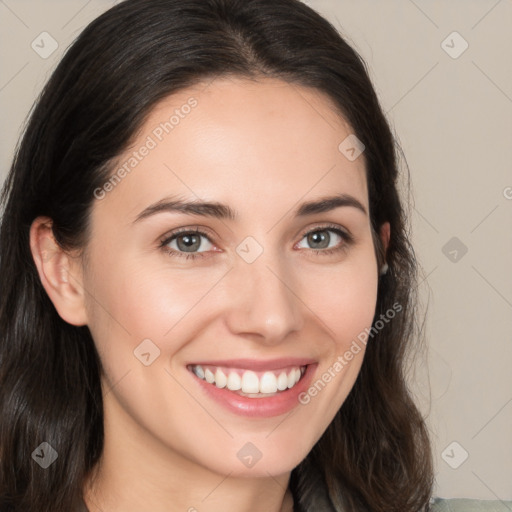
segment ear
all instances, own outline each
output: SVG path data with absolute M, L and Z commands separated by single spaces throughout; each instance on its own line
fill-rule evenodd
M 30 246 L 33 258 L 42 284 L 60 317 L 69 324 L 80 326 L 87 324 L 86 310 L 84 298 L 83 279 L 81 261 L 62 249 L 55 239 L 52 230 L 52 220 L 48 217 L 38 217 L 33 222 L 30 229 Z
M 383 223 L 380 229 L 380 233 L 379 233 L 382 243 L 383 247 L 384 255 L 386 255 L 388 246 L 389 246 L 390 234 L 390 223 L 388 222 L 384 222 L 386 223 Z

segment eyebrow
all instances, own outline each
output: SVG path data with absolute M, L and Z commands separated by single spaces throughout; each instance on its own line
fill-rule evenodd
M 162 212 L 181 213 L 234 221 L 237 220 L 237 212 L 226 204 L 217 202 L 195 201 L 188 201 L 172 197 L 170 198 L 165 198 L 149 206 L 137 215 L 134 221 L 136 223 L 144 219 Z M 356 197 L 346 194 L 337 194 L 302 203 L 295 211 L 295 217 L 303 217 L 315 214 L 328 212 L 340 207 L 352 207 L 358 209 L 367 216 L 366 208 Z

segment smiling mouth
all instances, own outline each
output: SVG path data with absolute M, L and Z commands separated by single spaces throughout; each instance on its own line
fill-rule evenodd
M 187 369 L 193 373 L 196 377 L 220 389 L 224 388 L 238 395 L 253 398 L 261 398 L 270 397 L 276 395 L 294 387 L 301 379 L 306 371 L 307 365 L 299 366 L 293 366 L 271 371 L 255 371 L 237 368 L 232 368 L 209 365 L 188 365 Z

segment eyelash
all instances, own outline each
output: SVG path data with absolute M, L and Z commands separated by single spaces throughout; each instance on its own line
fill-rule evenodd
M 177 251 L 166 246 L 181 235 L 200 235 L 205 237 L 212 243 L 208 234 L 200 229 L 181 228 L 172 232 L 164 239 L 160 243 L 160 248 L 171 257 L 175 257 L 195 260 L 195 259 L 208 257 L 201 252 L 199 253 L 186 253 Z M 332 231 L 341 237 L 344 240 L 343 245 L 328 249 L 308 249 L 316 255 L 327 256 L 348 249 L 346 248 L 355 242 L 353 236 L 340 229 L 335 225 L 322 225 L 307 231 L 302 234 L 300 240 L 313 233 L 324 231 Z

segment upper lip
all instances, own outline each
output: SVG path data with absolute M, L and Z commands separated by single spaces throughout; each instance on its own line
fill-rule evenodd
M 310 358 L 302 358 L 290 357 L 288 358 L 281 358 L 269 360 L 241 359 L 232 359 L 208 361 L 198 361 L 189 363 L 189 365 L 212 366 L 227 367 L 257 371 L 276 370 L 288 367 L 300 367 L 315 363 L 316 361 Z

